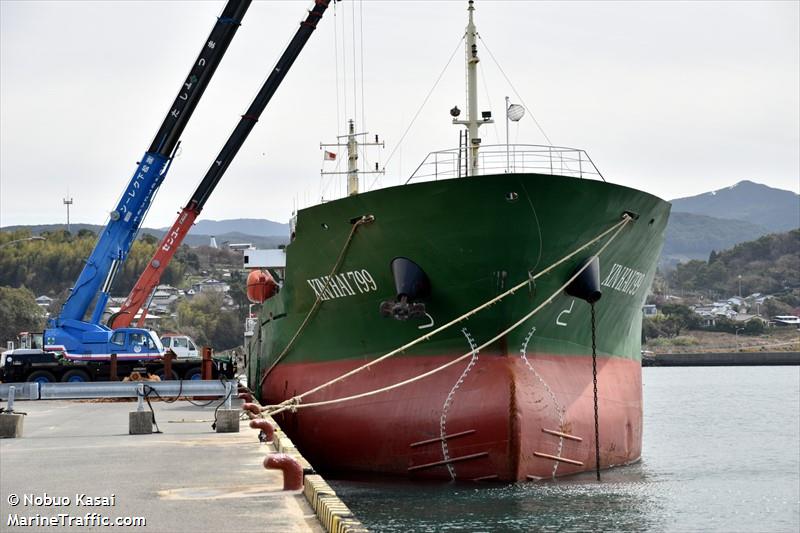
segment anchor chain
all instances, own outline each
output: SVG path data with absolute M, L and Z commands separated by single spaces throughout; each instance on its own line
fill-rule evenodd
M 596 475 L 597 481 L 600 481 L 600 454 L 599 431 L 598 389 L 597 386 L 597 366 L 596 343 L 596 319 L 594 302 L 590 303 L 591 313 L 591 335 L 592 357 L 593 390 L 594 412 L 595 444 L 596 468 Z

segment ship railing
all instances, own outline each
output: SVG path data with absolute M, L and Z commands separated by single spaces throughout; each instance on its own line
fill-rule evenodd
M 582 150 L 573 148 L 541 145 L 504 145 L 481 145 L 478 158 L 478 171 L 473 175 L 485 175 L 515 173 L 534 173 L 593 179 L 605 179 L 586 152 Z M 469 152 L 466 147 L 430 152 L 407 181 L 428 181 L 469 176 Z

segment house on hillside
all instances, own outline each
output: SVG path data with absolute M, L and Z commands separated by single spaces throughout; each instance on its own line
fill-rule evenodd
M 655 304 L 645 304 L 643 307 L 643 313 L 644 317 L 655 317 L 658 313 L 658 311 Z
M 109 297 L 107 304 L 107 306 L 112 307 L 120 307 L 123 305 L 127 298 L 125 297 Z
M 192 284 L 191 288 L 194 292 L 194 294 L 199 294 L 211 292 L 227 293 L 230 289 L 229 284 L 212 278 L 210 278 L 199 282 Z
M 149 311 L 155 313 L 167 313 L 171 305 L 182 297 L 183 293 L 178 289 L 169 285 L 159 285 L 154 292 L 149 307 Z
M 732 297 L 727 299 L 726 303 L 733 307 L 735 307 L 741 312 L 746 311 L 747 307 L 746 299 L 738 297 Z
M 792 315 L 779 315 L 772 318 L 772 322 L 777 326 L 785 326 L 800 327 L 800 317 Z
M 44 309 L 45 310 L 47 310 L 51 303 L 52 303 L 53 299 L 45 295 L 41 295 L 35 299 L 37 305 Z
M 715 302 L 710 305 L 696 306 L 691 309 L 702 318 L 702 326 L 707 327 L 716 326 L 716 320 L 720 318 L 726 318 L 731 319 L 738 314 L 728 302 Z
M 760 316 L 756 315 L 743 313 L 740 313 L 731 318 L 733 321 L 739 324 L 745 324 L 752 320 L 756 320 L 766 325 L 770 322 L 769 321 Z

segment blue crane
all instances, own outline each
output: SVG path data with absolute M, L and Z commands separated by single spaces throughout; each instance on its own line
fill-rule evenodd
M 99 236 L 95 246 L 58 316 L 50 320 L 44 334 L 44 350 L 63 353 L 69 359 L 89 360 L 109 358 L 113 352 L 121 358 L 138 359 L 163 356 L 164 349 L 156 335 L 147 330 L 132 328 L 114 331 L 100 323 L 116 273 L 125 260 L 156 192 L 165 177 L 179 144 L 179 138 L 243 19 L 252 0 L 229 0 L 211 32 L 149 148 L 142 157 L 134 174 L 110 215 L 108 223 Z M 94 305 L 91 315 L 86 319 L 93 301 Z

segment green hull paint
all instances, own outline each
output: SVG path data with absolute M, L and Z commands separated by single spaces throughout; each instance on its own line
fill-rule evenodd
M 383 189 L 311 207 L 298 212 L 295 238 L 287 248 L 286 278 L 280 293 L 263 304 L 258 327 L 249 351 L 256 356 L 248 366 L 250 386 L 260 392 L 259 379 L 297 331 L 317 297 L 308 281 L 330 274 L 352 229 L 351 221 L 363 215 L 374 215 L 374 222 L 358 227 L 338 271 L 345 276 L 313 315 L 282 361 L 293 363 L 375 358 L 426 333 L 421 320 L 398 321 L 380 316 L 379 304 L 396 296 L 389 261 L 400 255 L 411 259 L 421 266 L 431 280 L 432 292 L 425 305 L 436 327 L 461 315 L 547 267 L 619 221 L 624 211 L 635 213 L 640 217 L 627 225 L 600 257 L 600 281 L 612 277 L 616 289 L 604 286 L 602 299 L 596 304 L 598 354 L 639 360 L 640 354 L 641 309 L 656 269 L 669 213 L 669 204 L 647 193 L 599 181 L 539 174 L 501 174 L 414 184 Z M 469 348 L 460 330 L 465 326 L 480 345 L 539 305 L 570 277 L 577 267 L 603 245 L 605 238 L 537 280 L 534 287 L 523 289 L 475 316 L 415 346 L 405 353 L 430 355 L 464 353 Z M 483 352 L 501 355 L 518 354 L 526 335 L 536 327 L 529 350 L 567 356 L 591 354 L 590 305 L 562 293 L 536 315 Z M 367 270 L 375 284 L 356 273 Z M 631 271 L 642 274 L 634 292 L 636 276 Z M 516 193 L 516 200 L 508 200 L 509 193 Z

